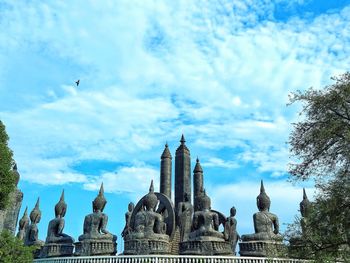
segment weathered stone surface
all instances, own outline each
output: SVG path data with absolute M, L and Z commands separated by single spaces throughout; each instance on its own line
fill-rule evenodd
M 67 257 L 72 256 L 74 248 L 74 245 L 69 243 L 66 244 L 62 243 L 47 243 L 41 248 L 40 258 L 57 257 Z
M 0 210 L 0 232 L 1 232 L 5 229 L 9 231 L 14 235 L 15 235 L 16 227 L 21 206 L 23 198 L 23 194 L 17 187 L 17 185 L 19 181 L 20 176 L 17 169 L 17 165 L 15 164 L 12 171 L 13 175 L 16 179 L 16 186 L 15 190 L 11 193 L 10 194 L 9 199 L 9 203 L 8 207 L 4 210 Z
M 172 177 L 172 157 L 169 150 L 168 145 L 167 143 L 163 152 L 161 156 L 160 173 L 160 193 L 161 193 L 165 195 L 169 198 L 171 198 L 171 189 L 172 183 L 171 185 Z
M 131 215 L 134 209 L 134 203 L 130 202 L 128 206 L 128 210 L 125 214 L 125 219 L 126 223 L 124 228 L 121 234 L 124 240 L 125 240 L 127 235 L 130 234 L 131 230 L 130 223 Z
M 282 242 L 274 241 L 269 241 L 266 240 L 262 241 L 257 241 L 241 242 L 239 243 L 240 251 L 240 255 L 243 256 L 264 257 L 284 257 L 286 253 L 286 248 Z
M 29 227 L 29 218 L 27 212 L 27 208 L 28 210 L 27 206 L 22 217 L 19 222 L 19 229 L 17 234 L 17 238 L 21 239 L 19 240 L 24 240 L 27 234 Z
M 104 196 L 103 184 L 102 184 L 98 195 L 93 202 L 93 213 L 86 216 L 84 220 L 83 234 L 79 238 L 79 242 L 74 243 L 76 247 L 75 254 L 77 256 L 102 255 L 112 255 L 116 253 L 116 241 L 117 237 L 106 230 L 108 220 L 108 216 L 103 213 L 104 208 L 107 202 Z
M 192 223 L 193 207 L 191 203 L 190 204 L 190 199 L 185 192 L 185 197 L 184 202 L 180 202 L 178 205 L 177 213 L 179 230 L 180 230 L 180 240 L 181 242 L 186 241 L 188 240 L 191 229 Z
M 131 232 L 126 236 L 124 244 L 124 254 L 138 255 L 157 254 L 166 254 L 170 252 L 170 237 L 173 237 L 175 226 L 175 215 L 171 201 L 166 195 L 159 193 L 154 193 L 153 181 L 152 180 L 148 195 L 147 193 L 137 204 L 131 215 L 130 224 Z
M 274 248 L 283 247 L 282 237 L 279 233 L 279 226 L 278 217 L 274 214 L 269 211 L 271 202 L 270 199 L 266 193 L 264 188 L 263 181 L 261 181 L 260 193 L 257 198 L 257 205 L 259 212 L 255 213 L 253 217 L 255 233 L 253 234 L 242 235 L 242 243 L 240 243 L 240 255 L 251 256 L 267 255 L 272 256 L 278 256 L 279 252 Z M 264 252 L 260 252 L 265 248 L 270 250 Z M 254 249 L 258 249 L 258 252 L 255 252 Z M 251 245 L 248 244 L 252 241 Z M 266 245 L 263 243 L 266 242 Z

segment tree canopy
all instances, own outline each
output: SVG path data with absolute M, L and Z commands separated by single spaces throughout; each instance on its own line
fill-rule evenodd
M 316 197 L 311 207 L 311 211 L 307 216 L 307 229 L 302 235 L 302 243 L 303 251 L 307 253 L 306 257 L 311 257 L 319 262 L 349 260 L 350 254 L 350 168 L 350 72 L 333 79 L 335 83 L 320 90 L 311 88 L 305 91 L 299 91 L 292 94 L 290 98 L 290 103 L 303 102 L 303 107 L 300 114 L 303 119 L 299 122 L 294 124 L 294 129 L 290 136 L 291 153 L 300 161 L 290 165 L 291 177 L 296 180 L 316 179 Z
M 0 263 L 26 262 L 28 262 L 28 263 L 33 261 L 33 251 L 36 247 L 32 247 L 24 246 L 23 242 L 9 232 L 7 231 L 3 231 L 0 235 Z
M 10 193 L 14 190 L 16 181 L 15 177 L 13 175 L 12 168 L 13 160 L 12 158 L 13 154 L 8 146 L 8 142 L 9 138 L 7 134 L 5 129 L 5 125 L 0 121 L 0 210 L 5 209 L 8 204 L 9 198 Z

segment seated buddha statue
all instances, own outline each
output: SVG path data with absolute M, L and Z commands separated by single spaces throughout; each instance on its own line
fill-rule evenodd
M 39 209 L 39 197 L 33 210 L 31 211 L 30 216 L 31 223 L 26 234 L 25 240 L 24 244 L 28 246 L 32 246 L 32 245 L 41 247 L 42 246 L 44 245 L 44 242 L 38 239 L 38 229 L 37 224 L 40 222 L 41 218 L 41 212 Z
M 153 180 L 149 189 L 149 193 L 144 197 L 142 201 L 142 205 L 143 209 L 142 209 L 136 213 L 135 218 L 134 228 L 132 232 L 128 236 L 129 239 L 137 239 L 141 238 L 154 239 L 162 240 L 160 239 L 168 240 L 169 236 L 165 234 L 166 232 L 166 224 L 164 223 L 163 216 L 155 211 L 156 207 L 158 203 L 158 199 L 154 192 Z
M 55 205 L 55 218 L 50 221 L 48 227 L 46 242 L 47 243 L 65 243 L 72 244 L 74 241 L 74 239 L 68 235 L 63 233 L 63 231 L 65 224 L 64 216 L 65 216 L 67 208 L 67 205 L 64 200 L 64 191 L 63 191 L 60 198 L 59 202 Z
M 276 241 L 280 242 L 283 238 L 279 233 L 279 226 L 278 217 L 274 214 L 269 211 L 271 202 L 270 199 L 266 193 L 264 188 L 263 181 L 261 181 L 260 193 L 257 198 L 257 206 L 260 212 L 255 213 L 253 216 L 254 225 L 255 233 L 253 234 L 242 235 L 242 241 Z
M 17 234 L 17 238 L 21 240 L 24 240 L 28 231 L 29 223 L 29 219 L 27 213 L 27 208 L 26 206 L 24 213 L 22 217 L 19 221 L 19 229 Z
M 79 241 L 82 241 L 90 239 L 97 240 L 102 239 L 106 240 L 111 240 L 116 241 L 117 237 L 106 230 L 108 220 L 108 216 L 102 212 L 103 211 L 107 202 L 104 196 L 104 192 L 103 183 L 102 183 L 100 188 L 99 193 L 92 203 L 93 212 L 85 217 L 84 222 L 83 230 L 83 234 L 78 237 Z
M 192 225 L 192 231 L 189 235 L 189 241 L 200 240 L 215 240 L 224 241 L 224 235 L 218 231 L 219 223 L 219 218 L 217 213 L 211 211 L 211 200 L 206 194 L 205 190 L 202 190 L 202 192 L 198 198 L 198 206 L 199 210 L 194 213 Z

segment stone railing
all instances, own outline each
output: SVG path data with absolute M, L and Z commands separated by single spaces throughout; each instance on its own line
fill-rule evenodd
M 120 255 L 118 256 L 102 256 L 80 257 L 72 257 L 54 258 L 38 259 L 34 260 L 34 263 L 305 263 L 310 261 L 294 259 L 276 258 L 236 257 L 220 256 L 184 256 L 162 255 L 129 256 Z

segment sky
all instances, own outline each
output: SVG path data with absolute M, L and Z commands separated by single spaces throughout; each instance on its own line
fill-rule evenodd
M 212 207 L 228 216 L 232 205 L 237 209 L 238 233 L 243 234 L 254 233 L 252 215 L 257 211 L 256 200 L 262 178 L 272 202 L 270 211 L 279 216 L 282 232 L 298 213 L 304 186 L 311 200 L 314 195 L 313 181 L 290 184 L 287 164 L 296 160 L 290 155 L 288 139 L 294 123 L 302 119 L 299 114 L 302 104 L 287 106 L 289 94 L 294 91 L 323 87 L 332 83 L 331 77 L 349 71 L 350 43 L 350 0 L 318 1 L 314 0 L 236 1 L 231 0 L 117 1 L 14 1 L 0 0 L 0 119 L 4 122 L 21 178 L 19 186 L 24 196 L 20 217 L 26 205 L 31 210 L 39 196 L 42 219 L 39 225 L 39 237 L 45 241 L 48 222 L 54 217 L 54 208 L 64 188 L 68 207 L 64 232 L 77 239 L 82 233 L 84 217 L 92 211 L 91 202 L 97 195 L 100 183 L 104 183 L 107 202 L 105 212 L 109 217 L 108 230 L 118 236 L 118 251 L 122 252 L 123 246 L 120 234 L 125 224 L 124 217 L 129 202 L 136 202 L 147 192 L 151 179 L 155 181 L 155 190 L 159 191 L 159 176 L 160 156 L 167 141 L 173 158 L 182 133 L 191 152 L 193 170 L 197 155 L 203 167 L 206 192 L 212 198 Z M 74 84 L 80 78 L 80 85 Z

